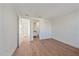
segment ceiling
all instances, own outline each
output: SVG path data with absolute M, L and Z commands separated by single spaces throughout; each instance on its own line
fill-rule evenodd
M 76 3 L 74 4 L 60 3 L 21 3 L 23 4 L 19 3 L 15 3 L 17 4 L 8 4 L 16 7 L 16 12 L 17 10 L 18 15 L 27 16 L 34 17 L 38 17 L 47 18 L 45 19 L 53 18 L 64 15 L 65 14 L 67 14 L 71 12 L 79 10 L 79 4 Z

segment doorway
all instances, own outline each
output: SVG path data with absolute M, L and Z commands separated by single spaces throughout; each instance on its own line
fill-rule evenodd
M 40 21 L 38 20 L 33 20 L 33 39 L 38 38 L 40 38 L 39 34 L 40 32 Z

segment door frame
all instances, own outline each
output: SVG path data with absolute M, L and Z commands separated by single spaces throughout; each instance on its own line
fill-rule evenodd
M 17 16 L 17 48 L 19 48 L 19 16 Z

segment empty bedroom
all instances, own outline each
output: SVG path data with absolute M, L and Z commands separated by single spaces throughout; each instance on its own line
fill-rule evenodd
M 11 4 L 7 3 L 8 4 L 2 3 L 4 4 L 0 4 L 0 56 L 79 56 L 79 3 L 9 3 Z

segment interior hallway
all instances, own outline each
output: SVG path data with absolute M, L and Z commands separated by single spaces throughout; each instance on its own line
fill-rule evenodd
M 23 41 L 20 47 L 21 48 L 17 48 L 14 54 L 16 56 L 32 56 L 30 55 L 35 56 L 79 56 L 79 49 L 72 47 L 66 44 L 53 39 L 50 39 L 40 40 L 37 38 L 34 39 L 34 40 L 29 43 L 25 41 Z M 29 47 L 29 48 L 28 49 L 28 47 Z

